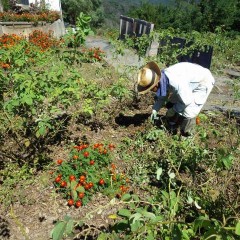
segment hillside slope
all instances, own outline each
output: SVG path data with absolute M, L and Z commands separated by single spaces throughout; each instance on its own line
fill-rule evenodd
M 120 0 L 122 1 L 116 0 L 102 0 L 104 11 L 105 19 L 105 23 L 107 27 L 117 27 L 119 24 L 119 19 L 120 15 L 127 15 L 129 11 L 131 8 L 140 6 L 141 1 L 137 0 Z M 170 2 L 166 0 L 149 0 L 149 3 L 156 4 L 157 4 L 161 3 L 166 4 Z

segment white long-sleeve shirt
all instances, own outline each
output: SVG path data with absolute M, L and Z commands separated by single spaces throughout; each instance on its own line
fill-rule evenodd
M 183 116 L 187 118 L 192 118 L 196 117 L 205 103 L 212 89 L 215 82 L 214 78 L 209 70 L 199 65 L 187 62 L 182 62 L 171 66 L 165 69 L 165 73 L 169 80 L 168 97 L 158 97 L 153 107 L 158 112 L 164 104 L 166 100 L 174 103 L 173 109 L 178 113 Z

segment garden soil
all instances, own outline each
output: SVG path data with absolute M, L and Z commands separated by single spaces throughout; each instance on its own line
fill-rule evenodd
M 49 179 L 51 178 L 50 173 L 43 170 L 36 173 L 35 181 L 30 184 L 16 186 L 17 197 L 18 201 L 14 202 L 10 208 L 6 209 L 1 205 L 0 220 L 0 239 L 19 240 L 49 240 L 51 231 L 58 220 L 62 220 L 66 214 L 74 219 L 79 220 L 88 214 L 89 218 L 84 220 L 89 227 L 85 229 L 79 229 L 79 233 L 81 232 L 82 236 L 86 236 L 89 229 L 97 234 L 101 227 L 102 230 L 115 221 L 108 216 L 115 213 L 120 206 L 118 199 L 113 198 L 113 204 L 109 204 L 109 199 L 101 194 L 98 194 L 89 204 L 78 209 L 74 208 L 69 208 L 66 204 L 66 200 L 62 199 L 60 195 L 55 192 L 53 184 Z M 149 124 L 149 118 L 153 101 L 151 95 L 146 95 L 140 99 L 136 107 L 130 105 L 126 106 L 116 103 L 113 107 L 114 111 L 111 120 L 107 123 L 89 123 L 85 125 L 71 125 L 68 130 L 71 134 L 69 141 L 74 141 L 74 139 L 85 137 L 91 142 L 99 142 L 105 139 L 117 145 L 123 138 L 134 136 L 136 133 L 145 129 L 146 124 Z M 216 84 L 203 111 L 227 111 L 233 114 L 239 114 L 240 108 L 240 102 L 234 100 L 231 84 L 235 76 L 226 73 L 219 76 L 215 74 Z M 109 43 L 100 37 L 88 37 L 86 44 L 89 47 L 100 47 L 106 54 L 106 61 L 109 67 L 121 72 L 128 66 L 138 68 L 144 64 L 143 60 L 139 58 L 133 51 L 126 50 L 124 56 L 115 56 L 113 50 Z M 59 158 L 64 159 L 68 158 L 68 152 L 65 148 L 64 143 L 60 143 L 54 146 L 49 146 L 49 157 L 54 161 Z M 83 71 L 87 75 L 96 64 L 85 64 Z M 120 159 L 116 160 L 124 170 L 124 162 Z M 134 74 L 129 76 L 134 82 Z M 79 235 L 74 239 L 84 239 Z M 239 71 L 236 67 L 233 71 Z

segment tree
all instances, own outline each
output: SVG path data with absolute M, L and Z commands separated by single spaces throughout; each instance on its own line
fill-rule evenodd
M 76 20 L 80 13 L 81 12 L 90 16 L 91 16 L 92 21 L 91 22 L 91 26 L 94 27 L 100 27 L 103 22 L 103 14 L 102 1 L 100 0 L 63 0 L 61 1 L 62 5 L 63 15 L 65 21 L 75 25 L 76 21 Z
M 166 28 L 170 27 L 179 29 L 182 31 L 190 31 L 195 30 L 201 32 L 205 31 L 209 31 L 214 32 L 216 28 L 220 26 L 227 30 L 233 30 L 239 32 L 240 16 L 240 5 L 239 0 L 197 0 L 173 0 L 167 5 L 160 4 L 158 5 L 151 5 L 150 3 L 142 2 L 140 7 L 132 9 L 129 13 L 132 17 L 136 18 L 140 18 L 144 20 L 152 22 L 155 24 L 155 28 Z
M 229 1 L 223 0 L 201 0 L 199 4 L 200 9 L 202 16 L 203 26 L 204 26 L 211 31 L 214 31 L 217 26 L 225 26 L 226 29 L 232 29 L 233 26 L 236 20 L 236 18 L 239 18 L 239 0 L 227 0 Z

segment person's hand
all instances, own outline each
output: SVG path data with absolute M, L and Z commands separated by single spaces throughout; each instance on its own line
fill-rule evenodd
M 152 110 L 152 113 L 150 118 L 153 123 L 154 121 L 159 119 L 159 117 L 157 115 L 157 111 L 156 110 Z

